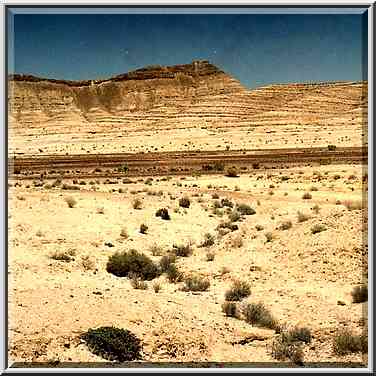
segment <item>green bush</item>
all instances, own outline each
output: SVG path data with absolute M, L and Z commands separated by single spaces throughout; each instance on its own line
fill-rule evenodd
M 368 286 L 364 285 L 360 286 L 355 286 L 351 293 L 353 299 L 353 303 L 358 303 L 367 302 L 368 300 Z
M 265 306 L 261 303 L 250 303 L 244 306 L 242 310 L 245 320 L 249 324 L 267 328 L 272 329 L 278 329 L 278 324 L 276 320 Z
M 107 272 L 119 277 L 125 277 L 129 276 L 129 274 L 138 276 L 141 280 L 151 280 L 159 276 L 160 272 L 158 267 L 150 258 L 145 255 L 140 253 L 134 249 L 127 252 L 117 252 L 109 257 L 106 268 Z
M 81 339 L 85 341 L 90 351 L 96 355 L 100 356 L 106 360 L 122 362 L 127 361 L 131 361 L 141 359 L 141 341 L 132 333 L 128 330 L 118 328 L 111 326 L 113 327 L 102 327 L 95 329 L 90 329 L 85 333 L 81 335 Z
M 210 281 L 198 275 L 192 275 L 194 276 L 189 276 L 184 279 L 185 284 L 182 289 L 184 291 L 205 291 L 209 288 L 210 284 Z
M 250 285 L 246 282 L 237 280 L 233 284 L 231 288 L 225 293 L 225 300 L 228 301 L 239 301 L 246 297 L 248 297 L 251 293 Z

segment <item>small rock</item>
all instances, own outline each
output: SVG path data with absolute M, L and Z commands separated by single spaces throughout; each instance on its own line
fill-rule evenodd
M 114 247 L 114 245 L 110 242 L 105 242 L 104 245 L 110 247 Z
M 337 303 L 337 305 L 341 305 L 342 306 L 346 305 L 346 303 L 340 300 L 338 300 Z

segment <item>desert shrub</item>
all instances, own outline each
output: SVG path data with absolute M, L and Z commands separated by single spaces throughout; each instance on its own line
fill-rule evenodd
M 163 248 L 157 244 L 155 243 L 151 245 L 148 250 L 154 256 L 161 256 L 163 253 Z
M 288 331 L 288 337 L 289 335 L 291 341 L 300 341 L 305 343 L 308 344 L 311 342 L 312 338 L 311 332 L 309 328 L 303 327 L 296 327 Z
M 204 239 L 203 241 L 200 245 L 200 247 L 209 247 L 214 245 L 215 243 L 215 239 L 213 235 L 209 233 L 207 233 L 204 235 Z
M 355 210 L 361 210 L 363 206 L 362 203 L 362 201 L 358 201 L 346 200 L 345 202 L 344 200 L 342 204 L 350 211 Z
M 287 220 L 287 221 L 282 222 L 280 226 L 278 227 L 282 230 L 287 230 L 291 228 L 292 228 L 292 224 L 291 220 Z
M 336 149 L 336 145 L 334 145 L 330 144 L 329 146 L 328 144 L 328 150 L 331 151 L 335 151 Z
M 259 224 L 258 223 L 255 227 L 255 228 L 257 231 L 261 231 L 264 230 L 264 226 L 263 226 Z
M 138 198 L 136 198 L 132 201 L 132 205 L 133 209 L 139 210 L 142 209 L 142 200 Z
M 290 179 L 290 177 L 285 175 L 281 177 L 281 181 L 286 181 Z
M 243 245 L 243 239 L 241 235 L 240 234 L 236 236 L 233 236 L 231 239 L 231 246 L 234 248 L 241 248 Z
M 351 293 L 353 301 L 353 303 L 358 303 L 367 302 L 368 300 L 368 286 L 364 285 L 360 286 L 355 286 Z
M 86 185 L 86 181 L 81 181 L 80 180 L 79 185 Z
M 206 255 L 206 261 L 208 261 L 209 262 L 214 260 L 215 258 L 215 253 L 213 252 L 207 252 Z
M 109 257 L 106 268 L 107 272 L 119 277 L 126 277 L 130 274 L 134 276 L 135 275 L 144 280 L 151 280 L 155 278 L 161 274 L 158 267 L 150 258 L 145 255 L 140 253 L 133 249 L 128 252 L 117 252 Z
M 148 227 L 148 226 L 143 223 L 140 225 L 140 233 L 145 234 L 147 233 Z
M 273 239 L 273 234 L 271 232 L 267 232 L 266 234 L 265 232 L 266 242 L 271 242 Z
M 310 191 L 318 191 L 318 188 L 315 186 L 311 186 L 310 189 Z
M 199 275 L 194 275 L 184 278 L 184 285 L 182 288 L 183 291 L 205 291 L 209 288 L 210 284 L 209 280 Z
M 246 204 L 242 203 L 243 204 L 238 204 L 236 208 L 238 212 L 239 212 L 243 215 L 252 215 L 256 214 L 256 211 L 250 206 Z
M 312 209 L 316 215 L 317 214 L 318 214 L 321 209 L 317 204 L 315 204 Z
M 314 234 L 321 232 L 326 230 L 326 227 L 324 225 L 320 224 L 316 224 L 311 227 L 311 233 Z
M 173 245 L 173 253 L 178 257 L 186 257 L 190 256 L 193 252 L 192 245 L 189 243 L 185 245 Z
M 230 221 L 228 222 L 222 222 L 217 226 L 217 230 L 225 229 L 229 229 L 231 231 L 235 231 L 239 229 L 239 226 L 237 224 L 231 223 Z
M 268 309 L 261 303 L 251 303 L 247 304 L 242 307 L 242 313 L 246 322 L 250 324 L 271 329 L 275 329 L 278 328 L 278 324 L 276 320 L 272 315 Z
M 214 202 L 213 200 L 213 208 L 216 209 L 222 208 L 223 206 L 219 200 L 215 200 Z
M 77 205 L 77 201 L 73 198 L 75 197 L 70 196 L 65 198 L 65 202 L 68 204 L 69 208 L 73 208 Z
M 227 177 L 238 177 L 237 169 L 235 167 L 231 167 L 227 169 L 226 174 Z
M 307 221 L 310 218 L 309 215 L 303 213 L 299 211 L 297 213 L 297 219 L 299 223 Z
M 366 353 L 368 351 L 367 346 L 367 337 L 360 335 L 355 335 L 348 329 L 339 329 L 333 339 L 333 352 L 338 355 L 342 356 L 351 353 L 357 353 L 362 352 Z
M 162 256 L 159 262 L 159 267 L 161 272 L 164 273 L 169 269 L 170 265 L 175 263 L 176 261 L 176 256 L 173 254 L 167 254 L 169 255 Z
M 221 207 L 226 207 L 233 208 L 234 205 L 232 201 L 227 198 L 224 198 L 220 201 Z
M 213 193 L 212 195 L 212 199 L 219 199 L 219 195 L 217 193 Z
M 98 207 L 97 209 L 97 213 L 100 214 L 104 214 L 104 207 Z
M 312 195 L 308 192 L 305 192 L 302 197 L 302 199 L 312 199 Z
M 170 283 L 175 283 L 183 281 L 184 275 L 177 267 L 174 263 L 171 263 L 166 271 L 167 277 Z
M 234 210 L 233 209 L 229 215 L 229 220 L 232 222 L 236 222 L 240 220 L 241 219 L 241 215 L 240 212 L 235 209 Z
M 140 352 L 142 348 L 139 339 L 134 334 L 127 330 L 114 327 L 102 327 L 95 329 L 90 329 L 79 337 L 86 343 L 91 352 L 105 359 L 112 361 L 117 361 L 122 362 L 127 361 L 131 361 L 142 358 Z
M 238 315 L 238 309 L 236 303 L 232 301 L 227 301 L 222 304 L 222 310 L 225 314 L 226 316 L 231 317 L 237 317 Z
M 246 282 L 244 281 L 236 280 L 233 284 L 231 288 L 225 293 L 225 300 L 228 301 L 239 301 L 246 297 L 248 297 L 251 293 L 250 285 Z
M 161 208 L 159 209 L 158 209 L 155 215 L 158 217 L 160 217 L 165 220 L 170 220 L 170 216 L 168 212 L 168 209 L 166 208 Z
M 304 357 L 302 345 L 300 342 L 291 341 L 287 341 L 281 334 L 278 338 L 273 341 L 272 346 L 271 354 L 273 358 L 277 360 L 282 361 L 289 359 L 296 364 L 302 364 Z
M 155 293 L 157 293 L 161 290 L 162 286 L 160 282 L 156 282 L 152 285 L 153 287 L 153 289 Z
M 83 267 L 86 271 L 90 270 L 94 270 L 95 268 L 95 261 L 92 257 L 88 255 L 85 255 L 81 257 L 81 263 Z
M 148 286 L 146 282 L 142 280 L 136 275 L 131 275 L 130 281 L 131 283 L 131 285 L 134 289 L 145 290 L 149 287 Z
M 69 262 L 74 261 L 74 256 L 76 255 L 76 251 L 73 249 L 69 249 L 71 250 L 63 251 L 55 251 L 51 256 L 51 258 L 58 261 L 62 261 Z
M 190 206 L 190 200 L 189 198 L 185 196 L 185 197 L 180 198 L 179 201 L 179 206 L 185 208 L 189 208 Z
M 126 239 L 129 236 L 126 228 L 124 227 L 121 229 L 120 236 Z

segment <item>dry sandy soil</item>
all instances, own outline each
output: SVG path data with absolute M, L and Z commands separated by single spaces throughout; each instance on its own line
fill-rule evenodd
M 271 355 L 271 345 L 278 334 L 273 330 L 253 326 L 240 319 L 225 316 L 221 308 L 225 293 L 236 279 L 249 282 L 252 294 L 244 302 L 263 302 L 279 322 L 290 327 L 297 325 L 308 327 L 313 335 L 313 341 L 304 347 L 304 362 L 367 362 L 366 355 L 354 354 L 339 357 L 333 353 L 332 342 L 337 329 L 345 326 L 359 334 L 366 326 L 367 303 L 353 303 L 351 293 L 354 287 L 367 282 L 368 248 L 365 241 L 367 234 L 366 184 L 362 183 L 362 165 L 327 165 L 327 166 L 261 170 L 231 178 L 220 175 L 145 179 L 132 178 L 132 183 L 124 184 L 120 178 L 113 184 L 105 184 L 105 178 L 90 184 L 90 179 L 76 191 L 62 190 L 61 187 L 34 187 L 31 181 L 11 181 L 9 194 L 9 361 L 104 362 L 102 358 L 91 353 L 78 336 L 90 328 L 112 325 L 131 330 L 143 343 L 142 361 L 163 362 L 211 361 L 216 362 L 276 362 Z M 160 245 L 162 255 L 171 250 L 174 243 L 181 244 L 193 243 L 193 255 L 177 259 L 177 267 L 186 274 L 199 274 L 208 278 L 211 286 L 204 292 L 186 292 L 181 290 L 183 283 L 170 283 L 163 274 L 157 280 L 162 286 L 157 294 L 153 288 L 156 280 L 150 281 L 146 290 L 134 289 L 128 278 L 117 277 L 105 271 L 109 256 L 118 251 L 135 249 L 158 261 L 161 257 L 152 254 L 152 245 Z M 235 203 L 247 203 L 256 210 L 256 214 L 245 216 L 238 222 L 239 230 L 221 235 L 216 227 L 227 218 L 226 208 L 213 211 L 214 193 Z M 55 260 L 50 257 L 57 251 L 67 252 L 72 249 L 75 255 L 70 262 Z M 209 248 L 199 247 L 207 232 L 215 237 L 215 244 Z M 155 215 L 156 209 L 167 207 L 172 220 L 163 220 Z M 179 208 L 179 199 L 186 194 L 191 199 L 190 208 Z M 65 200 L 66 196 L 73 196 L 78 204 L 70 209 Z M 311 228 L 316 224 L 325 225 L 325 231 L 313 234 Z M 131 202 L 140 197 L 142 209 L 134 209 Z M 290 219 L 292 227 L 283 231 L 279 226 Z M 141 222 L 149 226 L 146 235 L 139 232 Z M 303 222 L 297 220 L 298 210 L 309 218 Z M 215 253 L 215 260 L 207 261 L 207 252 Z M 267 232 L 272 232 L 272 241 L 266 242 Z M 312 195 L 311 199 L 301 198 L 306 191 Z M 127 238 L 121 236 L 121 230 L 126 228 Z M 105 246 L 109 241 L 114 247 Z

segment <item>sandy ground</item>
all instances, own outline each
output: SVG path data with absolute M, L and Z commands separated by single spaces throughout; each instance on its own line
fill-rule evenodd
M 250 283 L 252 292 L 245 302 L 263 302 L 280 322 L 289 326 L 307 326 L 313 334 L 313 342 L 304 348 L 305 362 L 366 361 L 359 353 L 338 358 L 332 351 L 333 336 L 338 327 L 347 326 L 357 333 L 362 332 L 367 303 L 352 304 L 351 290 L 366 281 L 368 249 L 364 241 L 367 231 L 366 203 L 363 209 L 349 210 L 344 204 L 346 200 L 358 203 L 367 195 L 362 190 L 362 167 L 356 164 L 260 171 L 238 177 L 209 176 L 163 179 L 153 179 L 151 186 L 132 178 L 133 184 L 109 184 L 82 185 L 79 191 L 66 191 L 59 188 L 34 188 L 31 182 L 23 181 L 20 186 L 9 188 L 9 361 L 44 361 L 103 362 L 102 358 L 92 354 L 79 339 L 79 334 L 95 327 L 111 325 L 132 330 L 143 342 L 143 361 L 275 362 L 270 353 L 271 345 L 277 334 L 272 330 L 255 327 L 242 320 L 225 316 L 221 308 L 225 293 L 237 278 Z M 207 277 L 211 284 L 206 292 L 181 292 L 182 283 L 170 284 L 164 275 L 158 278 L 162 288 L 160 292 L 155 293 L 150 280 L 147 290 L 135 290 L 127 278 L 116 277 L 105 270 L 109 256 L 118 251 L 135 249 L 158 261 L 161 256 L 152 256 L 151 249 L 154 243 L 162 246 L 164 254 L 175 244 L 193 243 L 193 256 L 179 258 L 176 265 L 185 273 L 197 273 Z M 219 237 L 216 227 L 228 215 L 213 214 L 213 193 L 239 203 L 247 203 L 256 210 L 256 215 L 246 216 L 238 223 L 239 230 Z M 217 238 L 210 250 L 215 253 L 214 261 L 206 261 L 207 248 L 198 247 L 208 232 Z M 55 261 L 51 256 L 55 251 L 65 251 L 75 249 L 74 262 Z M 167 207 L 172 219 L 165 221 L 155 216 L 156 209 Z M 184 194 L 191 198 L 189 209 L 179 208 L 178 201 Z M 316 234 L 311 234 L 311 227 L 316 223 L 325 224 L 326 230 Z M 70 209 L 64 199 L 72 195 L 77 201 L 76 207 Z M 298 210 L 308 215 L 308 221 L 299 223 L 296 218 Z M 133 209 L 132 202 L 137 197 L 142 200 L 142 210 Z M 287 230 L 280 230 L 279 225 L 289 219 L 293 226 Z M 141 222 L 149 226 L 147 234 L 140 234 L 139 229 Z M 89 271 L 84 267 L 86 255 L 93 262 Z M 127 240 L 119 235 L 124 227 L 129 235 Z M 312 199 L 302 200 L 304 192 L 311 192 Z M 266 232 L 273 233 L 273 241 L 266 242 Z M 263 230 L 256 231 L 255 225 L 263 225 Z M 313 208 L 316 203 L 320 207 L 316 213 Z M 110 241 L 115 247 L 105 246 Z M 248 338 L 245 344 L 238 343 Z

